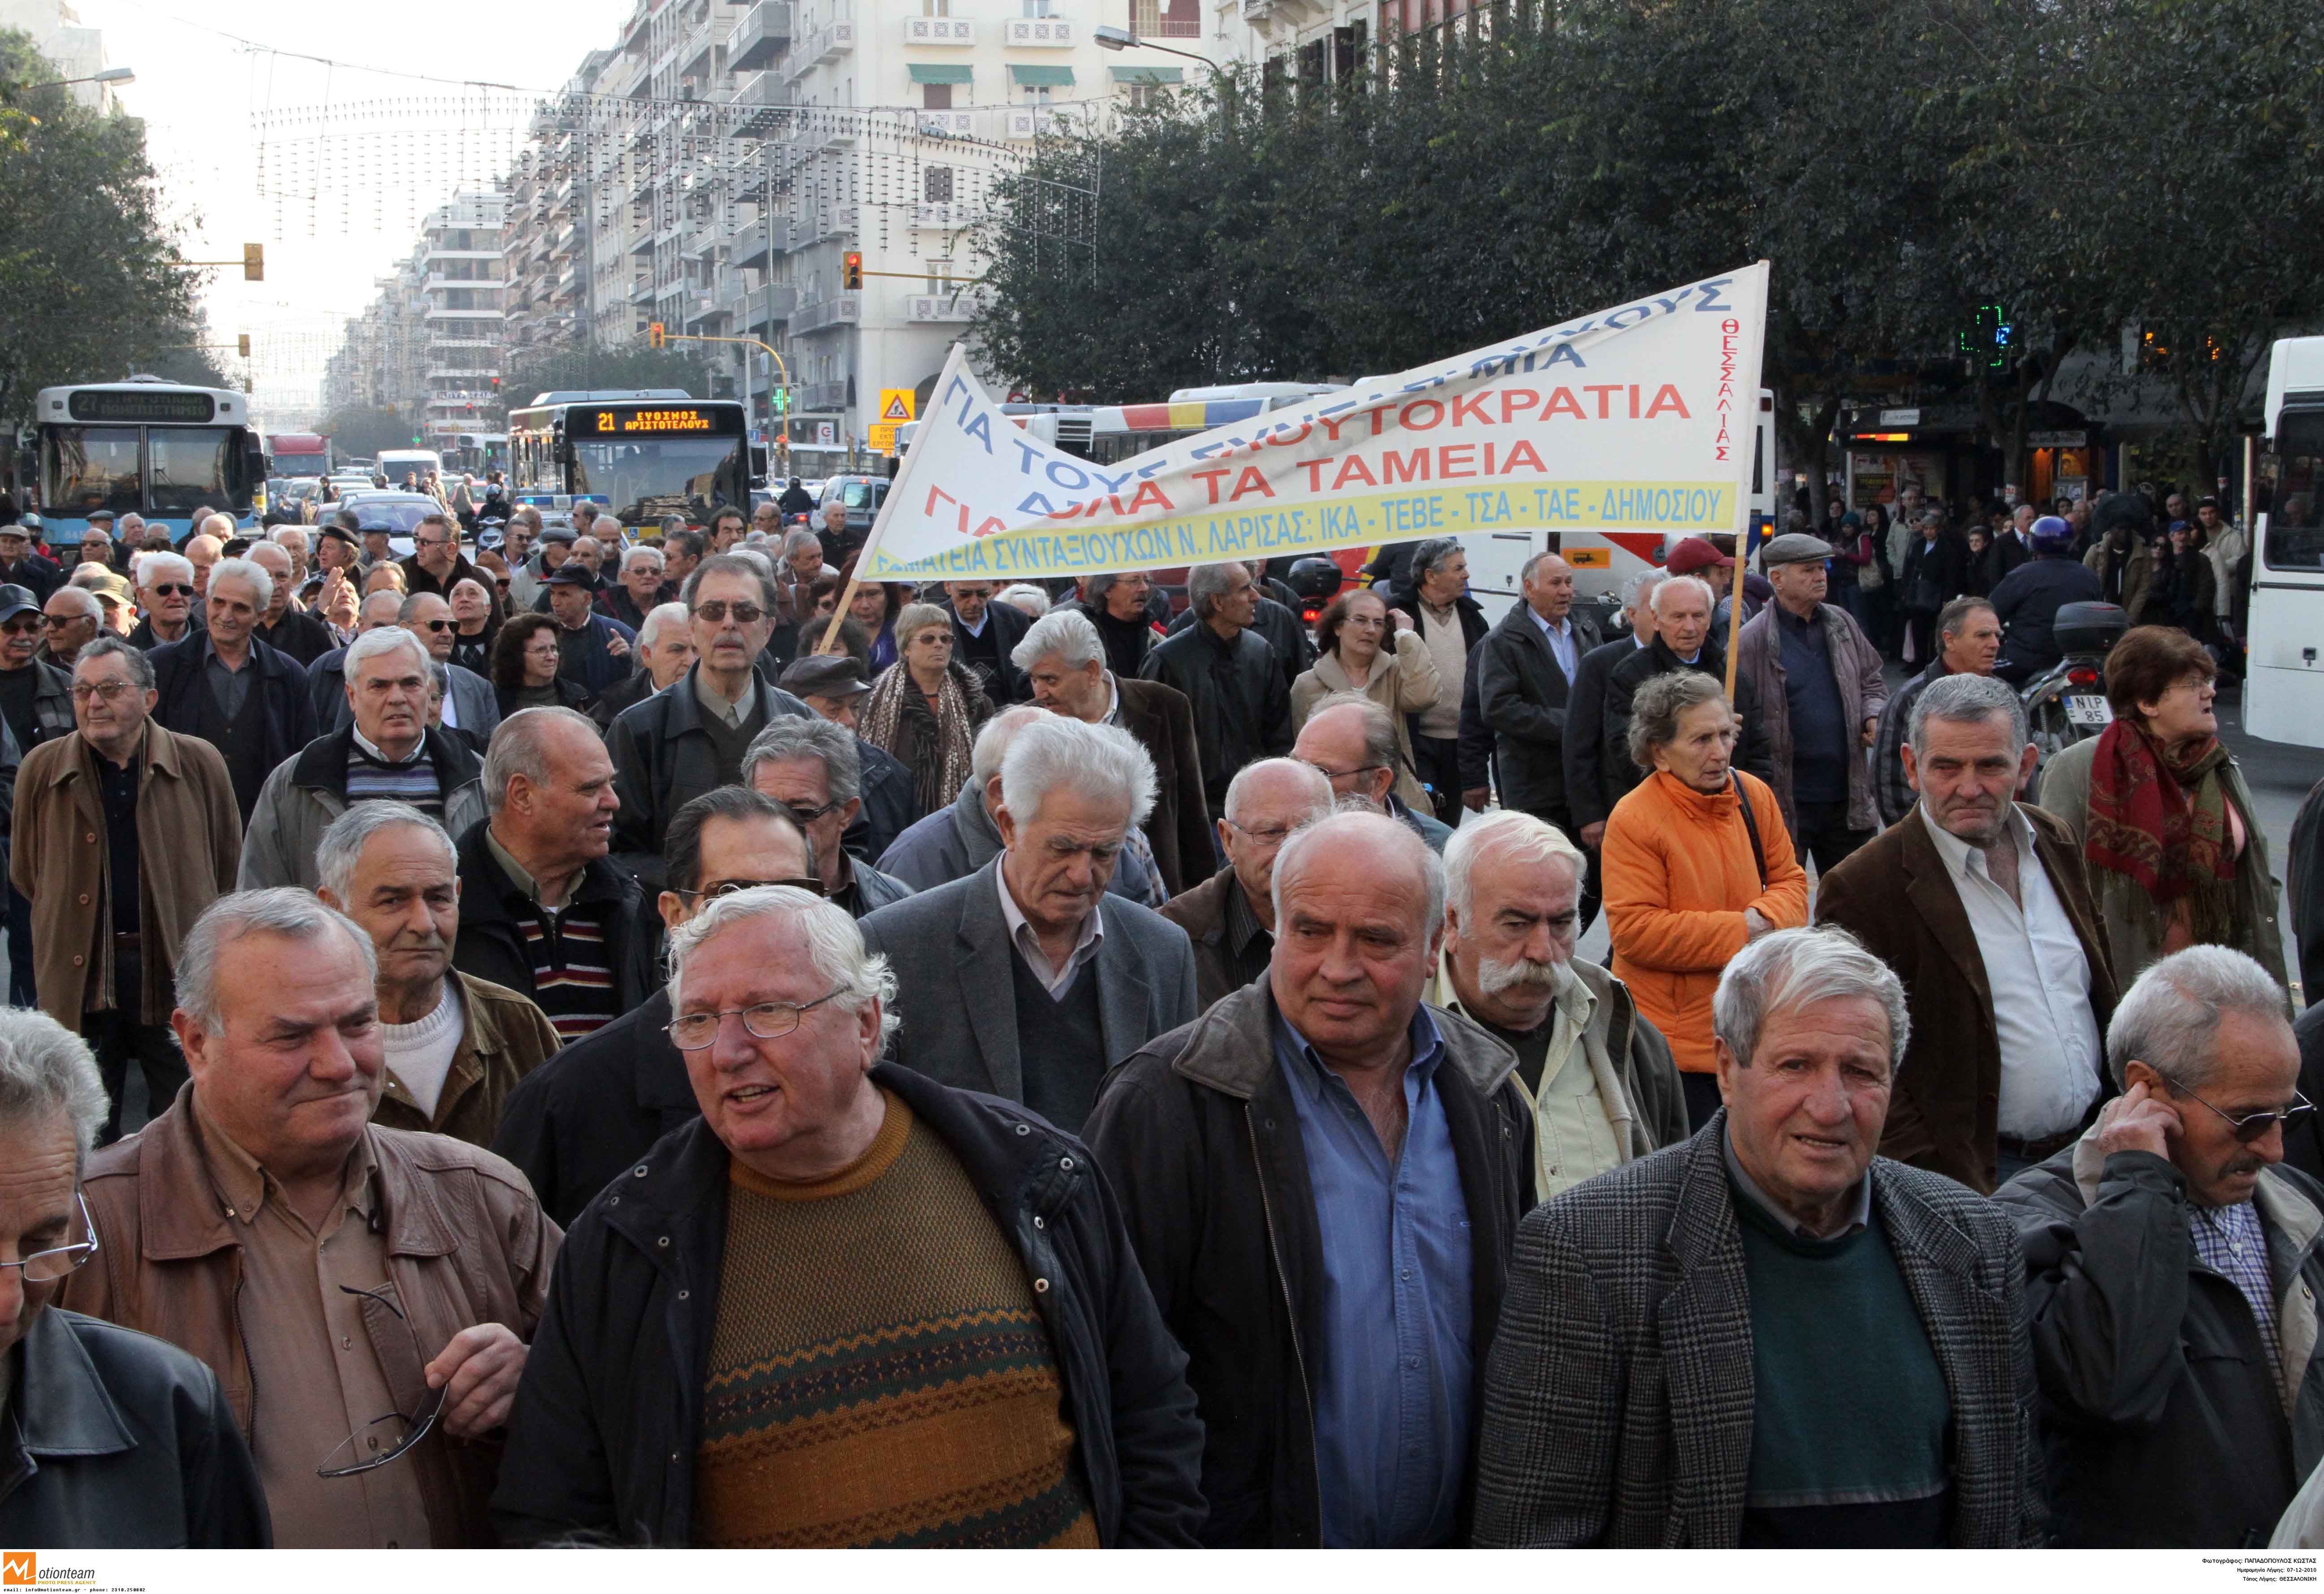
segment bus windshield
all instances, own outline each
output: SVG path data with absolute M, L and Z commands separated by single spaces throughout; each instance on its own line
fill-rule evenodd
M 229 428 L 148 428 L 151 502 L 149 512 L 163 515 L 186 514 L 198 509 L 227 510 L 244 494 L 238 493 L 239 460 L 235 449 L 236 429 Z
M 52 512 L 81 517 L 99 509 L 111 510 L 116 516 L 143 511 L 139 430 L 134 427 L 57 427 L 43 428 L 47 435 L 46 486 L 42 498 Z
M 1157 431 L 1093 431 L 1090 443 L 1090 456 L 1095 464 L 1111 465 L 1198 433 L 1193 429 Z
M 575 442 L 573 447 L 572 492 L 606 499 L 613 514 L 625 522 L 637 525 L 678 511 L 697 524 L 706 523 L 716 509 L 740 502 L 733 495 L 748 475 L 741 454 L 747 443 L 741 438 L 676 437 L 663 438 Z
M 2272 456 L 2273 476 L 2264 552 L 2266 568 L 2278 571 L 2324 571 L 2324 507 L 2319 504 L 2324 491 L 2324 410 L 2286 410 L 2280 415 Z

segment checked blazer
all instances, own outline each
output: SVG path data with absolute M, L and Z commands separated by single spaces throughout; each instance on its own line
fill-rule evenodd
M 1754 1405 L 1749 1291 L 1738 1225 L 1722 1151 L 1724 1110 L 1691 1139 L 1592 1179 L 1536 1209 L 1521 1222 L 1497 1337 L 1488 1363 L 1474 1525 L 1479 1546 L 1735 1547 L 1746 1507 Z M 1879 1157 L 1872 1165 L 1873 1206 L 1925 1325 L 1950 1397 L 1951 1542 L 1956 1547 L 2020 1548 L 2041 1543 L 2046 1515 L 2032 1417 L 2035 1378 L 2023 1310 L 2024 1273 L 2007 1219 L 1986 1199 L 1941 1176 Z

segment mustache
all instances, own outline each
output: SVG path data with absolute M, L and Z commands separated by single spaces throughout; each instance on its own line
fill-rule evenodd
M 1560 965 L 1552 962 L 1526 959 L 1506 961 L 1480 958 L 1478 969 L 1478 983 L 1486 994 L 1496 996 L 1515 989 L 1547 990 L 1555 987 Z

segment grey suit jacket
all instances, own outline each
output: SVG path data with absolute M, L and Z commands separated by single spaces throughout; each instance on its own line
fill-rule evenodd
M 1735 1547 L 1744 1519 L 1754 1409 L 1749 1286 L 1723 1149 L 1724 1110 L 1691 1139 L 1600 1175 L 1535 1209 L 1522 1224 L 1486 1381 L 1474 1534 L 1479 1546 Z M 1877 1157 L 1872 1166 L 1873 1206 L 1925 1325 L 1950 1395 L 1954 1546 L 2014 1549 L 2039 1544 L 2047 1521 L 2033 1420 L 2035 1378 L 2024 1307 L 2024 1275 L 2009 1220 L 1988 1201 L 1946 1177 Z
M 1013 1000 L 1012 948 L 1000 905 L 999 858 L 973 873 L 880 909 L 860 923 L 868 950 L 888 956 L 899 990 L 892 1009 L 902 1020 L 889 1054 L 892 1061 L 941 1083 L 1024 1101 L 1025 1092 Z M 1198 1013 L 1193 953 L 1184 929 L 1141 906 L 1109 894 L 1102 905 L 1103 937 L 1091 966 L 1099 980 L 1100 1017 L 1108 1067 L 1118 1064 L 1155 1037 L 1194 1018 Z

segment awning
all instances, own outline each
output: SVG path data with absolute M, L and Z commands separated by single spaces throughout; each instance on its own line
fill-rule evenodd
M 972 83 L 972 67 L 964 65 L 933 64 L 909 64 L 909 80 L 916 84 L 964 85 Z
M 1074 74 L 1071 67 L 1011 65 L 1009 69 L 1013 83 L 1019 88 L 1071 88 L 1074 84 Z
M 1183 83 L 1183 69 L 1173 67 L 1133 66 L 1113 66 L 1109 69 L 1115 84 L 1177 85 Z

